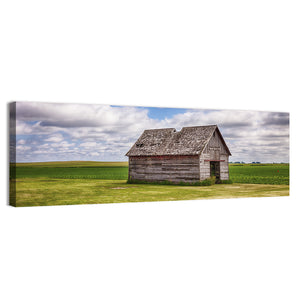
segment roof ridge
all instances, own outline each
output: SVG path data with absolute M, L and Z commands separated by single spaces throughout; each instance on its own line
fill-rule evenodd
M 177 130 L 174 128 L 156 128 L 152 129 L 146 129 L 143 131 L 148 131 L 161 130 L 168 130 L 172 129 L 173 130 Z
M 181 128 L 194 128 L 209 127 L 217 127 L 217 125 L 215 124 L 211 125 L 200 125 L 196 126 L 198 125 L 194 126 L 187 126 Z

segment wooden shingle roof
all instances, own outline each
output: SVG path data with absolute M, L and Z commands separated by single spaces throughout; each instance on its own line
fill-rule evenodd
M 208 126 L 184 127 L 178 132 L 173 128 L 155 129 L 145 130 L 143 133 L 132 147 L 127 153 L 126 156 L 146 156 L 169 155 L 199 155 L 209 141 L 215 130 L 219 131 L 217 125 L 210 125 Z M 222 138 L 225 146 L 230 154 L 230 152 Z

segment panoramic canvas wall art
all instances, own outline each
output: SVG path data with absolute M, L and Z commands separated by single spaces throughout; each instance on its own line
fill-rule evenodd
M 45 103 L 39 102 L 14 102 L 9 104 L 10 112 L 9 137 L 10 141 L 9 204 L 16 207 L 33 206 L 112 203 L 153 201 L 218 199 L 254 197 L 273 197 L 289 195 L 289 113 L 283 112 L 224 110 L 220 109 L 197 109 L 84 104 Z

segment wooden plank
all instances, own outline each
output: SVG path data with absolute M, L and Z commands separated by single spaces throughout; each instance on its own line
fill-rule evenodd
M 131 166 L 135 165 L 137 166 L 150 165 L 154 165 L 175 166 L 189 166 L 198 165 L 199 163 L 198 159 L 197 161 L 192 161 L 194 162 L 188 161 L 178 161 L 170 163 L 168 162 L 140 162 L 142 161 L 132 162 L 130 164 Z
M 218 162 L 224 162 L 225 160 L 209 159 L 203 161 L 207 162 L 211 162 L 209 161 Z

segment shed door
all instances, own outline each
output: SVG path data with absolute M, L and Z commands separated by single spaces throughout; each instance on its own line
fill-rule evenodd
M 220 180 L 220 162 L 211 161 L 210 164 L 210 176 L 215 176 L 217 181 L 219 178 Z

